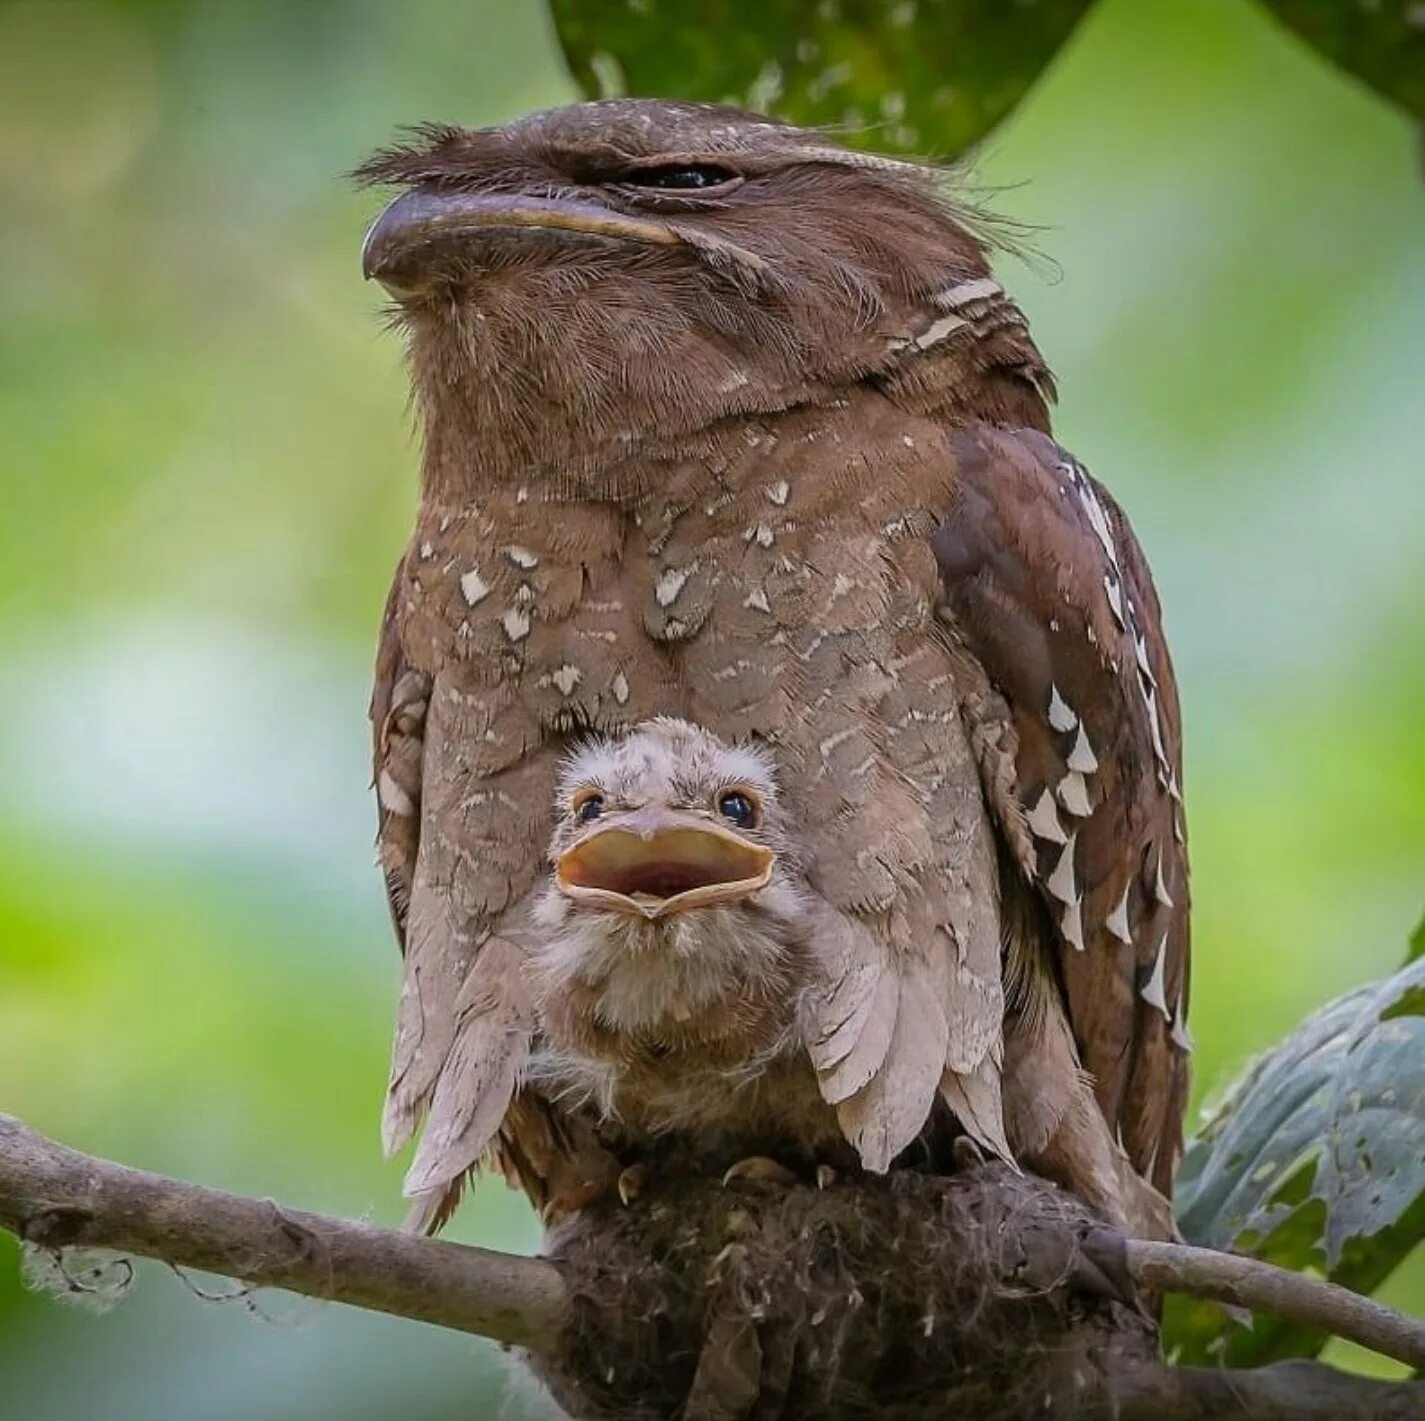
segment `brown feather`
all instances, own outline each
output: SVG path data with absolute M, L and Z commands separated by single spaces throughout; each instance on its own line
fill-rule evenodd
M 1001 1068 L 998 1048 L 970 1071 L 958 1072 L 947 1069 L 941 1077 L 940 1095 L 968 1134 L 981 1146 L 1007 1162 L 1014 1162 L 1017 1156 L 1006 1136 Z
M 396 602 L 400 582 L 399 569 L 382 620 L 370 713 L 373 732 L 373 780 L 378 803 L 378 849 L 393 926 L 404 950 L 406 924 L 418 850 L 424 729 L 430 689 L 430 679 L 408 667 L 400 642 Z
M 456 1019 L 452 1044 L 440 1071 L 419 1148 L 405 1180 L 406 1193 L 415 1197 L 442 1190 L 481 1158 L 500 1127 L 512 1099 L 528 1053 L 532 1023 L 530 990 L 524 979 L 522 949 L 502 938 L 491 938 L 482 947 L 455 1003 Z

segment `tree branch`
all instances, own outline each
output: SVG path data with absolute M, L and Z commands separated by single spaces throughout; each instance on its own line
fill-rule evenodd
M 106 1248 L 442 1326 L 528 1348 L 566 1381 L 559 1393 L 577 1402 L 578 1415 L 626 1415 L 624 1396 L 607 1412 L 587 1390 L 574 1342 L 589 1343 L 589 1329 L 606 1328 L 615 1348 L 653 1328 L 642 1343 L 657 1367 L 661 1358 L 724 1346 L 715 1334 L 734 1319 L 718 1311 L 726 1295 L 704 1290 L 728 1258 L 719 1229 L 733 1226 L 745 1244 L 763 1224 L 786 1218 L 782 1196 L 690 1190 L 691 1207 L 661 1211 L 688 1217 L 702 1198 L 708 1205 L 694 1227 L 709 1255 L 649 1265 L 647 1285 L 664 1294 L 665 1311 L 631 1318 L 630 1298 L 620 1289 L 631 1254 L 647 1251 L 635 1210 L 590 1220 L 559 1264 L 407 1235 L 200 1187 L 97 1159 L 52 1142 L 10 1116 L 0 1115 L 0 1226 L 42 1249 Z M 989 1166 L 978 1177 L 926 1183 L 987 1219 L 1007 1219 L 1001 1255 L 1020 1259 L 1014 1275 L 1030 1290 L 995 1304 L 1013 1310 L 1049 1296 L 1043 1288 L 1088 1289 L 1087 1311 L 1070 1307 L 1062 1357 L 1074 1359 L 1073 1415 L 1131 1421 L 1402 1421 L 1425 1414 L 1425 1384 L 1374 1382 L 1306 1361 L 1242 1371 L 1169 1367 L 1155 1359 L 1151 1330 L 1102 1296 L 1114 1267 L 1110 1254 L 1088 1248 L 1089 1269 L 1040 1285 L 1022 1271 L 1036 1230 L 1066 1229 L 1070 1255 L 1079 1249 L 1063 1195 Z M 1308 1322 L 1408 1361 L 1421 1357 L 1421 1326 L 1355 1295 L 1251 1261 L 1182 1246 L 1128 1242 L 1126 1272 L 1141 1287 L 1191 1292 Z M 689 1399 L 648 1414 L 744 1417 L 750 1412 L 694 1405 L 698 1379 L 724 1359 L 713 1355 L 710 1366 L 698 1365 Z M 606 1287 L 586 1268 L 606 1244 L 615 1250 Z M 834 1389 L 823 1405 L 784 1412 L 810 1418 L 839 1416 Z M 1005 1342 L 1015 1366 L 1031 1361 L 1013 1327 Z M 872 1193 L 845 1190 L 847 1213 L 874 1203 Z M 778 1342 L 770 1332 L 752 1350 L 770 1363 Z M 679 1348 L 669 1347 L 668 1325 L 677 1325 Z M 899 1207 L 916 1204 L 903 1190 Z
M 1285 1270 L 1256 1259 L 1186 1245 L 1132 1240 L 1127 1244 L 1129 1273 L 1145 1291 L 1182 1293 L 1207 1298 L 1287 1320 L 1358 1343 L 1366 1348 L 1419 1369 L 1425 1369 L 1425 1324 L 1333 1283 Z
M 42 1248 L 101 1247 L 203 1270 L 246 1282 L 389 1313 L 540 1350 L 553 1349 L 566 1319 L 567 1303 L 559 1270 L 549 1263 L 345 1221 L 198 1186 L 98 1159 L 50 1141 L 13 1117 L 0 1114 L 0 1226 Z
M 1105 1413 L 1116 1421 L 1417 1421 L 1425 1412 L 1425 1384 L 1373 1381 L 1313 1361 L 1293 1360 L 1252 1369 L 1177 1367 L 1147 1367 L 1124 1372 L 1116 1379 L 1115 1400 L 1119 1410 Z

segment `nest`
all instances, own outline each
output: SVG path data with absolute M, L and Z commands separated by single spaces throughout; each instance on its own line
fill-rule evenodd
M 564 1270 L 575 1305 L 562 1356 L 529 1360 L 561 1405 L 583 1421 L 902 1421 L 988 1421 L 1089 1416 L 1101 1409 L 1109 1370 L 1157 1358 L 1156 1330 L 1127 1277 L 1121 1237 L 1101 1225 L 1081 1203 L 1044 1182 L 993 1163 L 947 1178 L 908 1173 L 817 1189 L 695 1180 L 666 1180 L 625 1210 L 616 1203 L 584 1212 L 551 1237 L 549 1253 Z

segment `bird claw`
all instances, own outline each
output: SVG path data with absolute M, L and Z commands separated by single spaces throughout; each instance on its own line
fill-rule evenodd
M 650 1177 L 650 1169 L 646 1163 L 637 1163 L 622 1170 L 617 1178 L 616 1189 L 621 1202 L 626 1208 L 638 1197 L 646 1186 Z
M 969 1170 L 986 1163 L 986 1154 L 969 1135 L 961 1135 L 952 1142 L 951 1149 L 952 1164 L 955 1171 Z
M 553 1193 L 540 1211 L 541 1222 L 546 1228 L 566 1217 L 592 1204 L 604 1195 L 607 1185 L 605 1181 L 587 1180 L 561 1189 Z
M 797 1177 L 792 1171 L 773 1159 L 765 1156 L 751 1156 L 735 1162 L 722 1176 L 722 1185 L 727 1186 L 738 1180 L 785 1185 L 797 1184 Z

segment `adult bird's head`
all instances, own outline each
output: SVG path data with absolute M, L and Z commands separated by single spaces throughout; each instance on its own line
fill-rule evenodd
M 429 125 L 357 170 L 363 182 L 402 187 L 366 234 L 364 272 L 387 288 L 408 336 L 418 400 L 426 426 L 428 476 L 518 479 L 532 469 L 557 470 L 573 491 L 620 495 L 601 475 L 629 455 L 706 427 L 724 416 L 774 410 L 877 373 L 902 353 L 917 312 L 935 318 L 937 296 L 982 284 L 988 273 L 983 245 L 966 227 L 933 168 L 842 149 L 822 136 L 732 108 L 652 100 L 610 100 L 549 110 L 500 127 L 473 131 Z
M 672 1009 L 688 1018 L 744 998 L 749 988 L 764 989 L 788 973 L 805 910 L 769 759 L 754 748 L 727 744 L 696 725 L 661 717 L 637 726 L 621 739 L 593 741 L 571 755 L 561 778 L 550 850 L 552 877 L 536 909 L 535 962 L 548 996 L 586 998 L 590 1010 L 611 1026 L 637 1032 L 654 1026 Z

